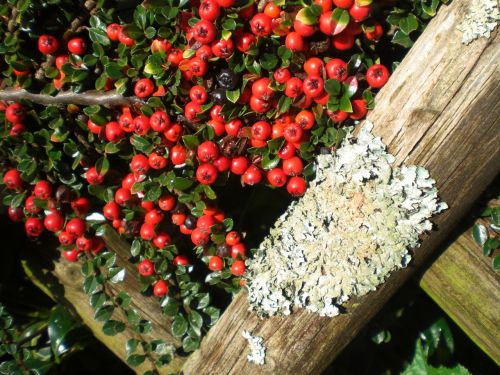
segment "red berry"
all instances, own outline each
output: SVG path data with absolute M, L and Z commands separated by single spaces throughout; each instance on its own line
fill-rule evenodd
M 172 222 L 175 226 L 176 225 L 180 226 L 184 224 L 185 221 L 187 216 L 185 214 L 181 213 L 175 213 L 171 215 Z
M 143 79 L 138 80 L 135 85 L 134 88 L 134 93 L 137 97 L 141 98 L 145 98 L 150 96 L 154 91 L 154 84 L 150 79 L 146 78 L 141 78 Z
M 304 179 L 302 177 L 294 176 L 295 177 L 291 177 L 287 184 L 287 190 L 290 195 L 295 196 L 301 196 L 305 193 L 306 187 L 306 183 Z
M 220 172 L 224 172 L 230 169 L 231 161 L 228 157 L 224 156 L 219 156 L 213 163 L 213 164 L 217 169 Z
M 153 152 L 149 155 L 148 160 L 149 164 L 151 168 L 158 170 L 163 169 L 167 166 L 169 160 L 155 152 Z
M 255 81 L 252 85 L 252 95 L 257 98 L 261 100 L 267 101 L 273 97 L 274 91 L 269 87 L 270 81 L 266 76 Z
M 285 185 L 287 180 L 287 177 L 281 168 L 272 168 L 267 174 L 267 178 L 269 183 L 273 186 L 277 187 L 281 187 Z
M 155 209 L 148 211 L 145 215 L 144 219 L 145 223 L 155 226 L 159 224 L 164 218 L 164 214 L 159 210 Z
M 185 163 L 187 156 L 187 150 L 184 146 L 180 145 L 175 145 L 170 151 L 170 156 L 171 160 L 174 165 L 180 165 Z
M 152 130 L 158 132 L 163 132 L 167 130 L 170 126 L 170 119 L 168 115 L 163 111 L 162 110 L 158 110 L 152 114 L 149 120 L 150 125 Z
M 83 236 L 78 238 L 77 238 L 75 242 L 76 248 L 81 251 L 89 251 L 92 249 L 93 243 L 93 239 L 91 239 L 87 238 Z
M 173 260 L 173 264 L 177 266 L 182 265 L 182 266 L 186 266 L 189 264 L 189 260 L 186 256 L 182 255 L 177 255 Z
M 374 64 L 367 69 L 366 78 L 369 85 L 374 88 L 380 88 L 386 84 L 389 78 L 389 71 L 384 65 L 378 64 Z
M 243 126 L 243 122 L 239 119 L 233 119 L 226 123 L 225 126 L 225 130 L 227 134 L 236 137 L 238 136 L 240 130 Z
M 161 210 L 166 211 L 170 211 L 175 207 L 176 201 L 175 197 L 171 195 L 165 195 L 161 197 L 160 197 L 158 201 L 158 204 Z
M 260 141 L 265 141 L 269 139 L 272 131 L 271 126 L 268 122 L 264 121 L 259 121 L 255 123 L 254 123 L 251 128 L 252 136 L 254 139 L 262 140 Z
M 303 91 L 303 83 L 300 79 L 296 77 L 292 77 L 287 82 L 286 81 L 284 94 L 289 97 L 294 98 L 295 98 L 300 95 Z
M 235 276 L 243 276 L 243 275 L 245 272 L 245 267 L 246 269 L 245 262 L 242 260 L 237 260 L 235 261 L 234 261 L 231 267 L 231 274 L 233 274 Z
M 220 7 L 215 0 L 203 0 L 200 5 L 198 10 L 200 18 L 209 21 L 213 22 L 214 21 L 219 17 L 220 13 Z
M 114 143 L 120 141 L 121 139 L 125 137 L 125 133 L 119 123 L 114 121 L 106 124 L 105 131 L 105 135 L 107 140 Z
M 209 263 L 208 268 L 212 271 L 218 271 L 222 270 L 223 266 L 223 260 L 218 256 L 212 256 L 209 261 Z
M 74 218 L 70 220 L 66 223 L 65 231 L 73 235 L 77 238 L 83 236 L 83 233 L 84 235 L 86 229 L 86 225 L 84 220 L 80 218 Z
M 286 48 L 287 48 L 294 52 L 298 52 L 303 50 L 304 48 L 304 44 L 303 37 L 297 32 L 291 32 L 289 33 L 288 33 L 285 40 L 285 44 Z
M 116 190 L 114 197 L 115 202 L 120 206 L 124 206 L 132 199 L 132 195 L 130 189 L 120 188 Z
M 37 206 L 35 202 L 34 196 L 30 196 L 26 199 L 25 203 L 25 207 L 27 211 L 31 213 L 36 215 L 37 214 L 42 210 L 42 208 Z
M 24 217 L 24 213 L 22 207 L 18 207 L 14 208 L 15 207 L 9 207 L 8 210 L 8 215 L 11 220 L 15 222 L 21 222 Z
M 24 120 L 25 116 L 25 110 L 24 106 L 18 103 L 13 103 L 8 106 L 5 110 L 5 117 L 9 122 L 14 123 L 20 123 Z
M 289 142 L 296 143 L 300 141 L 303 135 L 303 131 L 300 125 L 299 125 L 295 123 L 291 123 L 293 124 L 289 124 L 284 127 L 284 133 L 283 133 L 285 140 Z
M 216 38 L 217 31 L 213 23 L 206 20 L 199 20 L 193 27 L 193 36 L 195 40 L 203 44 L 207 44 L 212 42 Z
M 330 118 L 335 122 L 341 122 L 345 120 L 349 117 L 349 113 L 343 111 L 337 110 L 329 115 Z
M 270 108 L 271 106 L 270 102 L 259 99 L 255 96 L 251 96 L 250 101 L 250 108 L 254 111 L 258 113 L 263 113 L 267 112 Z
M 253 165 L 250 165 L 244 173 L 242 177 L 242 180 L 244 184 L 249 185 L 254 185 L 259 183 L 262 179 L 262 173 L 259 168 Z
M 204 87 L 199 85 L 194 85 L 190 90 L 189 94 L 191 101 L 192 101 L 199 104 L 203 104 L 207 101 L 208 97 L 208 95 Z
M 20 173 L 15 169 L 11 169 L 4 174 L 3 179 L 3 183 L 6 185 L 8 189 L 13 190 L 20 190 L 22 187 L 22 181 Z
M 370 30 L 372 31 L 367 30 L 364 32 L 365 36 L 368 40 L 377 41 L 383 36 L 383 30 L 384 32 L 382 25 L 376 21 L 372 21 L 368 28 L 373 30 Z
M 310 97 L 313 98 L 317 98 L 323 94 L 324 92 L 324 85 L 323 80 L 321 77 L 317 76 L 308 76 L 304 79 L 303 84 L 303 90 L 305 95 Z
M 283 161 L 283 165 L 282 168 L 284 173 L 288 176 L 295 176 L 301 174 L 303 170 L 303 164 L 302 159 L 296 156 L 295 156 Z
M 367 112 L 366 101 L 363 99 L 356 99 L 351 102 L 353 111 L 349 116 L 351 119 L 355 120 L 359 120 L 361 119 L 365 116 Z
M 150 201 L 141 201 L 140 204 L 141 208 L 143 208 L 146 212 L 147 213 L 148 213 L 156 208 L 154 202 Z
M 200 119 L 196 116 L 203 111 L 200 104 L 196 102 L 190 101 L 192 102 L 187 103 L 184 108 L 184 115 L 189 121 L 198 122 Z
M 154 272 L 154 266 L 152 262 L 149 259 L 145 259 L 141 261 L 138 266 L 138 271 L 141 276 L 151 276 Z
M 247 169 L 249 165 L 249 162 L 247 158 L 243 156 L 238 156 L 234 158 L 233 158 L 231 162 L 231 166 L 230 168 L 231 172 L 237 175 L 242 175 Z
M 322 33 L 326 35 L 331 35 L 334 33 L 336 25 L 332 18 L 332 11 L 327 11 L 323 13 L 322 13 L 319 19 L 319 28 Z
M 274 72 L 273 77 L 278 83 L 283 84 L 287 82 L 291 77 L 291 75 L 290 71 L 286 68 L 279 68 Z
M 170 235 L 164 232 L 162 232 L 153 238 L 153 242 L 155 246 L 156 246 L 160 249 L 162 249 L 164 248 L 172 242 Z
M 167 56 L 167 61 L 173 66 L 178 66 L 183 59 L 183 51 L 177 48 L 173 48 L 175 49 L 171 49 Z
M 216 221 L 214 217 L 210 215 L 203 215 L 197 219 L 196 226 L 198 228 L 206 231 L 209 232 L 211 227 L 216 224 Z
M 169 288 L 167 283 L 163 280 L 160 280 L 155 283 L 153 288 L 153 292 L 156 297 L 162 297 L 168 294 Z
M 171 142 L 177 142 L 181 137 L 183 133 L 183 129 L 182 128 L 179 124 L 173 124 L 167 131 L 163 133 L 166 139 Z
M 52 185 L 47 181 L 43 180 L 36 183 L 34 189 L 33 188 L 33 193 L 35 197 L 42 200 L 46 200 L 50 198 L 52 193 Z
M 286 142 L 278 152 L 278 155 L 281 159 L 286 160 L 294 156 L 295 154 L 296 149 L 292 142 Z
M 73 250 L 63 251 L 63 256 L 66 260 L 71 262 L 75 262 L 78 260 L 78 256 L 79 252 L 77 249 L 71 249 Z
M 241 259 L 245 259 L 246 252 L 246 248 L 244 244 L 240 243 L 236 244 L 231 246 L 230 254 L 231 258 L 235 259 L 237 258 Z
M 335 79 L 341 82 L 347 79 L 348 74 L 347 69 L 347 63 L 340 59 L 332 59 L 327 62 L 326 67 L 327 74 L 330 79 Z
M 196 177 L 198 181 L 202 184 L 209 185 L 213 184 L 216 181 L 218 172 L 215 166 L 211 165 L 213 164 L 204 163 L 199 166 L 196 171 Z
M 119 24 L 113 23 L 109 25 L 108 25 L 106 29 L 106 31 L 108 38 L 112 41 L 118 41 L 119 39 L 119 35 L 121 30 L 121 26 Z
M 281 12 L 280 7 L 271 1 L 267 3 L 264 9 L 264 13 L 271 18 L 278 18 Z
M 58 239 L 62 246 L 68 246 L 74 243 L 75 239 L 75 236 L 65 231 L 63 231 L 58 235 Z
M 258 36 L 266 36 L 270 34 L 272 30 L 272 20 L 270 17 L 263 13 L 257 13 L 257 14 L 253 16 L 250 22 L 250 26 L 252 33 Z
M 315 32 L 316 31 L 316 27 L 312 25 L 308 25 L 303 23 L 297 19 L 295 19 L 294 22 L 293 26 L 295 31 L 303 37 L 308 37 L 312 36 Z
M 137 174 L 142 174 L 146 173 L 149 169 L 150 168 L 148 158 L 142 154 L 138 154 L 133 157 L 130 163 L 130 167 L 131 171 Z
M 332 0 L 314 0 L 314 3 L 320 5 L 322 8 L 323 12 L 326 12 L 332 9 Z
M 44 225 L 46 229 L 52 232 L 57 232 L 61 230 L 63 228 L 64 224 L 64 217 L 61 213 L 57 211 L 53 211 L 45 217 L 44 221 Z
M 28 236 L 33 237 L 37 237 L 43 232 L 44 228 L 43 224 L 41 220 L 37 218 L 28 218 L 25 223 L 25 229 Z
M 307 130 L 311 129 L 314 126 L 315 120 L 314 114 L 310 111 L 307 110 L 303 110 L 296 115 L 295 119 L 295 123 L 297 123 L 302 129 Z
M 191 234 L 191 240 L 195 246 L 203 246 L 205 245 L 209 242 L 210 238 L 210 233 L 207 231 L 199 228 L 195 228 Z
M 156 38 L 152 41 L 151 46 L 151 52 L 154 53 L 161 51 L 165 53 L 169 52 L 171 48 L 171 44 L 168 40 L 161 38 Z
M 198 159 L 202 162 L 212 162 L 219 157 L 219 149 L 217 145 L 213 142 L 211 141 L 205 141 L 198 146 L 197 153 Z
M 103 214 L 105 218 L 111 221 L 116 220 L 120 218 L 120 208 L 118 204 L 114 201 L 109 201 L 103 208 Z
M 154 225 L 143 223 L 140 229 L 140 235 L 142 239 L 149 241 L 153 239 L 156 235 Z
M 223 122 L 222 121 L 214 120 L 213 119 L 208 121 L 207 120 L 207 125 L 211 127 L 214 131 L 215 136 L 218 137 L 222 136 L 225 132 L 225 126 Z
M 189 70 L 192 74 L 193 76 L 200 77 L 204 76 L 208 71 L 208 66 L 207 62 L 198 57 L 194 57 L 189 60 Z
M 230 57 L 233 54 L 234 50 L 234 44 L 232 40 L 230 39 L 224 40 L 226 39 L 222 39 L 212 43 L 212 51 L 214 56 L 219 57 L 226 59 Z
M 349 13 L 352 18 L 355 22 L 361 22 L 368 18 L 370 14 L 371 10 L 371 6 L 358 6 L 355 2 L 349 9 Z
M 250 33 L 245 32 L 243 33 L 237 33 L 236 36 L 236 48 L 241 52 L 245 53 L 249 51 L 252 45 L 256 44 L 256 39 L 254 35 Z
M 85 176 L 87 181 L 90 185 L 99 185 L 103 183 L 106 174 L 98 173 L 96 168 L 94 167 L 90 167 L 86 172 Z
M 337 7 L 344 9 L 348 9 L 354 4 L 354 0 L 333 0 L 333 4 Z
M 332 38 L 332 44 L 334 48 L 338 50 L 343 51 L 351 49 L 354 45 L 355 41 L 355 37 L 349 33 L 343 32 L 343 33 L 336 35 Z
M 58 48 L 58 42 L 56 38 L 52 36 L 48 35 L 41 35 L 38 40 L 38 47 L 39 51 L 43 54 L 52 54 L 56 52 Z
M 86 43 L 84 39 L 77 37 L 69 40 L 67 44 L 68 51 L 74 54 L 81 55 L 85 53 L 86 51 Z
M 305 72 L 310 76 L 322 76 L 323 74 L 324 68 L 324 64 L 322 60 L 316 57 L 312 57 L 305 61 L 303 67 Z
M 221 7 L 226 8 L 232 7 L 234 5 L 235 1 L 236 0 L 216 0 L 218 5 Z
M 127 26 L 120 28 L 119 34 L 118 36 L 119 42 L 125 45 L 126 46 L 131 47 L 135 44 L 135 40 L 128 35 L 127 30 Z

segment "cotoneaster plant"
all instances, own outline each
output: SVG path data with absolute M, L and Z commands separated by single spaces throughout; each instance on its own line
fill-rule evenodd
M 105 282 L 121 282 L 126 270 L 116 265 L 116 256 L 107 250 L 102 237 L 109 225 L 131 244 L 130 260 L 136 266 L 144 293 L 150 293 L 174 320 L 173 333 L 182 339 L 185 352 L 195 350 L 203 333 L 217 320 L 221 304 L 211 298 L 214 285 L 234 294 L 243 284 L 248 254 L 244 229 L 232 220 L 232 209 L 224 209 L 224 187 L 237 179 L 245 189 L 258 184 L 287 191 L 293 197 L 303 196 L 314 173 L 313 160 L 320 151 L 328 153 L 339 147 L 348 127 L 363 119 L 373 104 L 373 95 L 387 82 L 390 72 L 377 55 L 377 45 L 385 34 L 384 12 L 369 0 L 296 2 L 264 2 L 219 0 L 185 1 L 150 1 L 124 9 L 111 1 L 78 13 L 70 1 L 50 1 L 41 6 L 29 3 L 1 5 L 0 12 L 6 19 L 14 11 L 19 21 L 1 25 L 3 33 L 0 68 L 3 76 L 0 93 L 0 123 L 4 124 L 0 134 L 2 197 L 12 221 L 23 222 L 28 236 L 36 240 L 51 231 L 60 241 L 61 256 L 71 262 L 82 262 L 86 289 L 98 317 L 106 317 L 112 298 L 105 293 Z M 45 106 L 43 101 L 9 101 L 8 94 L 18 89 L 55 97 L 56 103 L 66 92 L 76 92 L 75 103 Z M 108 323 L 107 332 L 124 330 L 123 322 Z M 131 311 L 122 303 L 113 303 L 113 308 Z M 133 319 L 131 324 L 138 330 L 144 329 Z

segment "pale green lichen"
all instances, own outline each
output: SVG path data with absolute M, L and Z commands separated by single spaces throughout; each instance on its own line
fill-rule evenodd
M 252 336 L 251 332 L 244 330 L 242 334 L 245 339 L 247 340 L 250 347 L 250 354 L 247 355 L 247 360 L 254 363 L 258 365 L 263 365 L 265 362 L 265 353 L 266 349 L 264 345 L 263 338 L 256 336 Z
M 472 0 L 469 4 L 469 9 L 463 21 L 457 27 L 462 33 L 462 43 L 469 44 L 473 41 L 481 37 L 489 38 L 491 33 L 496 27 L 500 18 L 500 13 L 497 0 Z
M 290 314 L 294 306 L 304 308 L 324 316 L 333 316 L 339 314 L 339 306 L 351 297 L 363 295 L 373 290 L 383 282 L 391 272 L 407 265 L 410 259 L 409 249 L 418 247 L 420 234 L 433 228 L 429 217 L 446 208 L 446 204 L 438 201 L 437 190 L 427 170 L 417 167 L 392 168 L 393 156 L 387 153 L 384 144 L 371 134 L 372 124 L 366 124 L 357 138 L 349 135 L 335 155 L 320 155 L 317 159 L 316 177 L 303 197 L 289 207 L 276 223 L 260 246 L 253 260 L 248 260 L 247 289 L 251 308 L 262 316 L 281 314 Z

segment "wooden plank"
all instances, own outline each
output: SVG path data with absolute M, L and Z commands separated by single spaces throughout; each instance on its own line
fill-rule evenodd
M 426 237 L 409 267 L 392 275 L 388 281 L 376 291 L 360 299 L 351 301 L 346 307 L 346 313 L 332 319 L 321 317 L 302 310 L 294 312 L 290 317 L 275 317 L 263 320 L 250 313 L 244 292 L 237 295 L 216 325 L 202 342 L 201 348 L 190 356 L 183 368 L 184 374 L 319 374 L 329 364 L 398 289 L 451 232 L 483 190 L 497 174 L 500 168 L 498 149 L 500 138 L 498 123 L 500 116 L 500 91 L 498 62 L 500 58 L 499 38 L 496 32 L 490 40 L 481 39 L 466 47 L 460 43 L 461 34 L 455 29 L 467 12 L 468 0 L 455 0 L 448 6 L 443 6 L 377 97 L 375 110 L 367 116 L 375 125 L 374 132 L 382 138 L 396 158 L 397 163 L 417 164 L 428 168 L 437 182 L 441 196 L 451 208 L 435 219 L 437 229 Z M 241 333 L 245 329 L 263 338 L 267 348 L 266 365 L 258 366 L 245 360 L 248 347 Z
M 500 366 L 500 349 L 498 345 L 500 338 L 500 319 L 499 315 L 500 307 L 500 275 L 493 270 L 490 258 L 483 256 L 481 247 L 474 242 L 471 235 L 473 228 L 468 226 L 464 232 L 446 248 L 426 270 L 419 279 L 419 285 L 476 344 Z
M 126 291 L 131 297 L 131 307 L 135 309 L 143 319 L 149 320 L 152 324 L 152 332 L 145 334 L 139 334 L 128 328 L 123 332 L 113 336 L 106 336 L 102 330 L 102 323 L 94 319 L 94 311 L 90 305 L 88 296 L 83 291 L 83 277 L 80 264 L 68 262 L 61 258 L 55 259 L 46 259 L 51 255 L 47 253 L 42 261 L 31 256 L 23 262 L 24 267 L 32 281 L 44 290 L 55 300 L 74 310 L 97 338 L 125 363 L 127 358 L 126 347 L 127 341 L 133 338 L 149 342 L 155 339 L 161 339 L 168 343 L 174 344 L 177 348 L 182 346 L 181 342 L 170 333 L 171 318 L 163 315 L 159 303 L 155 300 L 141 294 L 137 271 L 133 264 L 127 260 L 130 255 L 130 247 L 127 242 L 120 238 L 114 229 L 108 227 L 104 237 L 108 250 L 117 253 L 117 265 L 126 268 L 126 275 L 124 281 L 118 284 L 106 283 L 107 294 L 117 295 L 121 291 Z M 176 355 L 171 363 L 165 366 L 157 367 L 148 359 L 139 366 L 132 368 L 138 373 L 143 373 L 149 370 L 153 370 L 160 374 L 168 374 L 180 371 L 186 357 Z M 112 319 L 126 322 L 126 318 L 119 309 L 115 309 Z M 47 261 L 51 262 L 49 266 L 43 263 Z

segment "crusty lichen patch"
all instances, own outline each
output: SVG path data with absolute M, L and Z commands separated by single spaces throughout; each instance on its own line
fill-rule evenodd
M 248 354 L 247 359 L 249 361 L 262 366 L 265 362 L 265 353 L 266 349 L 264 345 L 263 338 L 256 336 L 252 336 L 251 332 L 244 330 L 242 334 L 245 339 L 247 339 L 248 343 L 250 347 L 250 354 Z
M 481 37 L 489 38 L 491 33 L 496 27 L 500 18 L 500 12 L 498 6 L 498 0 L 471 0 L 469 6 L 469 10 L 464 19 L 458 26 L 458 30 L 462 31 L 462 43 L 469 44 L 473 41 Z
M 438 201 L 437 190 L 426 169 L 419 167 L 391 168 L 394 157 L 386 152 L 384 144 L 371 134 L 372 124 L 366 124 L 357 138 L 348 135 L 338 153 L 318 156 L 316 177 L 303 197 L 289 207 L 276 223 L 260 246 L 253 260 L 248 261 L 247 285 L 251 309 L 263 316 L 291 313 L 293 306 L 305 308 L 324 316 L 333 316 L 339 313 L 339 305 L 351 297 L 365 294 L 373 290 L 385 280 L 391 272 L 405 266 L 410 260 L 409 249 L 419 245 L 419 235 L 433 227 L 428 218 L 446 208 L 446 204 Z

